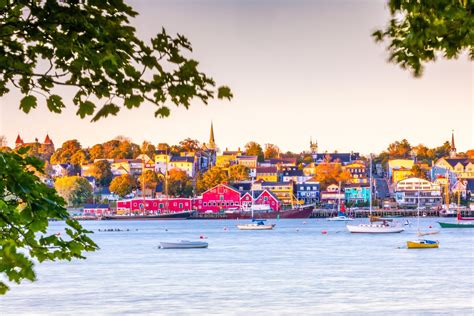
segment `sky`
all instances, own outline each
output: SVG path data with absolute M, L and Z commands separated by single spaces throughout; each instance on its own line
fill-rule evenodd
M 109 140 L 123 134 L 139 144 L 145 140 L 155 144 L 163 142 L 174 144 L 187 137 L 195 138 L 202 142 L 208 142 L 211 121 L 213 122 L 216 142 L 221 150 L 243 148 L 248 141 L 277 144 L 281 150 L 299 152 L 309 149 L 310 138 L 317 141 L 321 152 L 328 151 L 374 153 L 384 150 L 390 142 L 406 138 L 414 145 L 421 143 L 431 147 L 440 145 L 451 138 L 451 130 L 455 130 L 456 146 L 459 152 L 474 147 L 474 94 L 473 79 L 474 67 L 465 54 L 455 61 L 439 60 L 426 66 L 424 76 L 416 79 L 407 71 L 387 62 L 388 55 L 383 46 L 374 42 L 370 35 L 375 29 L 385 26 L 389 18 L 385 1 L 336 0 L 314 1 L 187 0 L 139 0 L 126 2 L 132 5 L 140 15 L 132 21 L 141 39 L 147 40 L 165 27 L 170 34 L 182 33 L 192 42 L 193 50 L 192 57 L 198 60 L 202 71 L 214 78 L 218 85 L 229 85 L 235 96 L 231 102 L 216 100 L 206 106 L 196 99 L 189 110 L 172 106 L 171 117 L 159 120 L 153 116 L 154 105 L 144 104 L 138 109 L 121 111 L 117 117 L 110 117 L 96 123 L 78 118 L 72 104 L 61 114 L 51 114 L 44 104 L 26 115 L 18 109 L 20 94 L 16 91 L 0 98 L 0 134 L 5 135 L 12 147 L 18 132 L 27 143 L 37 137 L 41 142 L 48 132 L 56 146 L 69 139 L 78 139 L 84 147 Z M 70 91 L 63 91 L 67 97 Z

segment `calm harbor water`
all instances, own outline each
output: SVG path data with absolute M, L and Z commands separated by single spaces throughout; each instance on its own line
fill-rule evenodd
M 0 315 L 42 314 L 46 315 L 145 314 L 229 314 L 246 315 L 259 313 L 272 314 L 435 314 L 474 315 L 474 229 L 439 229 L 436 218 L 421 218 L 421 227 L 425 230 L 441 230 L 440 234 L 429 237 L 440 241 L 440 249 L 409 250 L 402 248 L 407 240 L 416 239 L 416 219 L 409 218 L 413 225 L 401 234 L 373 235 L 347 233 L 344 222 L 329 222 L 323 219 L 291 220 L 278 220 L 275 231 L 240 231 L 235 228 L 237 221 L 156 221 L 136 222 L 100 221 L 82 222 L 85 227 L 94 231 L 93 238 L 101 248 L 98 252 L 87 254 L 87 260 L 47 263 L 36 266 L 38 282 L 13 286 L 8 294 L 0 298 Z M 208 237 L 209 249 L 171 250 L 156 249 L 160 241 L 174 241 L 182 239 L 199 239 L 200 235 Z M 62 231 L 64 223 L 52 222 L 51 232 Z M 119 228 L 123 231 L 106 232 L 102 230 Z

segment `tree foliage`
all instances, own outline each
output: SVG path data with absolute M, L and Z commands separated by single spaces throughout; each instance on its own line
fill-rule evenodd
M 78 206 L 84 203 L 92 197 L 93 188 L 90 184 L 85 178 L 78 176 L 66 176 L 64 177 L 60 177 L 55 180 L 54 186 L 59 195 L 71 206 Z
M 267 159 L 276 158 L 279 156 L 280 150 L 277 145 L 271 144 L 266 144 L 264 154 L 264 158 Z
M 199 141 L 194 139 L 188 138 L 185 139 L 179 142 L 179 146 L 181 147 L 181 151 L 188 152 L 195 152 L 199 150 L 200 149 L 200 145 Z
M 228 177 L 226 172 L 222 168 L 215 166 L 205 172 L 202 176 L 198 177 L 197 181 L 196 186 L 198 192 L 201 193 L 219 184 L 220 184 L 224 183 L 228 181 Z
M 185 197 L 189 197 L 193 195 L 193 187 L 192 180 L 187 174 L 184 170 L 176 169 L 178 168 L 174 168 L 168 171 L 168 194 L 174 196 Z
M 109 186 L 109 185 L 113 178 L 113 175 L 111 169 L 110 163 L 106 160 L 99 160 L 95 162 L 94 162 L 90 168 L 89 171 L 90 176 L 93 176 L 96 180 L 97 184 L 100 186 Z
M 160 180 L 157 175 L 153 170 L 146 170 L 144 173 L 139 176 L 138 180 L 140 184 L 140 188 L 143 189 L 143 188 L 151 190 L 155 190 Z
M 51 157 L 51 163 L 54 164 L 59 164 L 72 163 L 71 159 L 78 151 L 82 150 L 82 147 L 78 140 L 74 139 L 73 140 L 69 140 L 63 143 L 61 147 L 57 149 Z
M 133 189 L 136 187 L 136 183 L 135 179 L 131 176 L 127 174 L 123 174 L 114 178 L 111 182 L 109 188 L 110 192 L 112 192 L 117 195 L 121 197 L 124 197 L 129 194 L 132 193 Z
M 258 157 L 258 161 L 261 162 L 264 160 L 264 156 L 262 148 L 259 144 L 253 141 L 249 142 L 245 145 L 245 151 L 246 155 L 252 156 L 256 156 Z
M 424 63 L 436 60 L 438 53 L 448 59 L 456 58 L 464 51 L 468 51 L 470 60 L 474 60 L 474 18 L 472 14 L 474 5 L 472 0 L 444 0 L 422 1 L 411 1 L 389 0 L 388 4 L 390 10 L 391 18 L 385 29 L 375 31 L 372 35 L 377 42 L 386 40 L 390 43 L 387 48 L 390 54 L 389 61 L 398 64 L 403 68 L 409 69 L 417 77 L 422 75 Z
M 320 163 L 315 169 L 315 177 L 316 181 L 320 182 L 321 189 L 325 189 L 328 186 L 332 184 L 338 184 L 339 181 L 343 183 L 347 182 L 351 177 L 350 172 L 342 168 L 341 164 L 337 163 Z
M 233 165 L 229 167 L 229 181 L 234 182 L 242 181 L 244 180 L 248 180 L 249 178 L 249 168 L 243 165 L 237 164 L 238 165 Z
M 18 283 L 25 279 L 32 281 L 36 278 L 33 268 L 35 260 L 42 262 L 46 260 L 70 260 L 74 258 L 83 258 L 83 252 L 97 249 L 96 245 L 87 235 L 88 231 L 84 230 L 75 220 L 68 219 L 68 214 L 64 206 L 66 201 L 57 195 L 56 191 L 45 185 L 34 173 L 43 173 L 43 162 L 34 157 L 25 157 L 26 149 L 20 150 L 21 156 L 15 153 L 0 152 L 0 235 L 0 272 L 8 281 Z M 66 233 L 64 237 L 53 234 L 47 233 L 48 219 L 57 219 L 66 220 Z M 3 294 L 9 289 L 3 277 L 0 283 L 0 294 Z

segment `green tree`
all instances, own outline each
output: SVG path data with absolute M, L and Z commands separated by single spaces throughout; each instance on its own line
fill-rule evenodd
M 245 149 L 246 155 L 255 156 L 259 157 L 258 158 L 258 161 L 261 162 L 264 160 L 264 156 L 262 148 L 259 144 L 253 141 L 250 141 L 252 142 L 248 142 L 245 146 Z
M 62 96 L 52 92 L 56 85 L 67 85 L 74 93 L 73 103 L 78 107 L 77 114 L 83 118 L 90 115 L 94 122 L 109 115 L 115 115 L 124 107 L 130 109 L 137 107 L 146 102 L 156 105 L 155 116 L 164 118 L 170 114 L 170 109 L 166 105 L 169 101 L 178 106 L 190 107 L 192 99 L 197 98 L 205 103 L 216 95 L 214 80 L 198 70 L 198 62 L 187 57 L 182 51 L 192 51 L 190 42 L 183 35 L 171 36 L 163 29 L 147 44 L 136 36 L 134 27 L 129 24 L 129 20 L 138 14 L 121 0 L 87 1 L 8 1 L 9 5 L 0 11 L 0 19 L 2 26 L 0 33 L 0 54 L 3 64 L 0 74 L 0 96 L 6 93 L 13 87 L 18 87 L 25 96 L 21 101 L 20 108 L 26 113 L 37 106 L 37 95 L 44 95 L 47 107 L 52 112 L 61 113 L 65 106 Z M 230 99 L 232 95 L 229 88 L 220 86 L 217 90 L 217 97 Z M 40 67 L 43 63 L 49 67 Z M 100 101 L 101 107 L 96 107 Z
M 85 251 L 92 251 L 98 248 L 95 244 L 87 235 L 88 231 L 84 230 L 75 220 L 68 219 L 69 215 L 64 206 L 64 200 L 52 189 L 47 186 L 36 176 L 34 172 L 43 173 L 43 162 L 34 157 L 27 157 L 25 149 L 19 151 L 20 155 L 15 153 L 0 152 L 0 203 L 0 272 L 5 278 L 0 279 L 0 294 L 4 294 L 8 289 L 7 280 L 18 284 L 25 279 L 34 281 L 36 277 L 33 269 L 35 260 L 42 262 L 48 260 L 70 260 L 74 258 L 84 258 L 81 254 Z M 58 236 L 47 232 L 49 218 L 65 220 L 68 227 L 64 236 Z
M 198 177 L 197 184 L 196 182 L 196 187 L 198 192 L 201 193 L 219 184 L 220 184 L 224 183 L 228 181 L 228 177 L 226 173 L 222 168 L 215 166 L 205 172 L 202 176 Z
M 277 145 L 271 144 L 266 144 L 265 148 L 264 157 L 266 159 L 276 158 L 279 156 L 280 150 Z
M 193 190 L 192 180 L 185 171 L 175 168 L 168 171 L 168 193 L 173 196 L 188 197 L 192 196 Z
M 237 165 L 233 165 L 229 167 L 229 181 L 234 182 L 242 181 L 244 180 L 248 180 L 249 178 L 249 168 L 245 166 L 238 164 Z
M 92 193 L 93 189 L 89 182 L 85 178 L 78 176 L 66 176 L 64 177 L 60 177 L 55 180 L 54 186 L 59 195 L 63 197 L 70 206 L 77 206 L 84 203 L 92 197 Z
M 95 178 L 97 182 L 98 185 L 104 187 L 109 185 L 112 180 L 113 176 L 111 169 L 110 163 L 106 160 L 99 160 L 95 162 L 94 162 L 90 168 L 89 170 L 89 174 Z
M 110 192 L 112 192 L 120 196 L 120 197 L 124 197 L 132 192 L 136 185 L 135 179 L 131 176 L 127 174 L 123 174 L 114 178 L 111 182 L 109 188 Z
M 437 55 L 441 55 L 445 58 L 450 59 L 456 58 L 464 51 L 468 51 L 471 60 L 474 60 L 474 32 L 474 18 L 472 14 L 474 7 L 473 0 L 447 0 L 425 1 L 412 1 L 388 0 L 391 18 L 385 29 L 374 31 L 373 36 L 377 42 L 385 40 L 389 42 L 387 49 L 390 55 L 388 60 L 410 70 L 417 77 L 422 75 L 424 63 L 436 60 Z

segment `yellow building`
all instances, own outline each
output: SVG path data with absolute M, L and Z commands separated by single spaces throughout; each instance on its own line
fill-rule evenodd
M 256 170 L 256 179 L 258 180 L 262 180 L 266 182 L 277 182 L 278 180 L 278 171 L 276 166 L 271 166 L 269 167 L 257 167 Z
M 413 172 L 409 169 L 403 168 L 399 168 L 401 169 L 396 169 L 392 170 L 392 183 L 397 183 L 400 181 L 413 177 Z
M 257 166 L 257 156 L 239 156 L 237 157 L 236 157 L 238 164 L 243 165 L 249 168 L 250 169 L 255 169 Z
M 368 175 L 367 168 L 364 162 L 362 161 L 356 161 L 344 166 L 342 166 L 343 170 L 344 170 L 348 171 L 351 175 L 351 179 L 347 182 L 352 183 L 368 183 Z
M 225 169 L 229 167 L 229 166 L 237 161 L 237 156 L 235 155 L 218 155 L 216 158 L 216 166 Z
M 446 169 L 450 171 L 455 173 L 458 179 L 474 179 L 474 159 L 464 158 L 440 158 L 435 164 L 435 166 Z
M 297 202 L 296 201 L 293 197 L 294 192 L 293 187 L 293 183 L 291 182 L 263 182 L 261 183 L 261 187 L 264 191 L 266 189 L 270 191 L 278 197 L 282 204 L 290 205 Z

